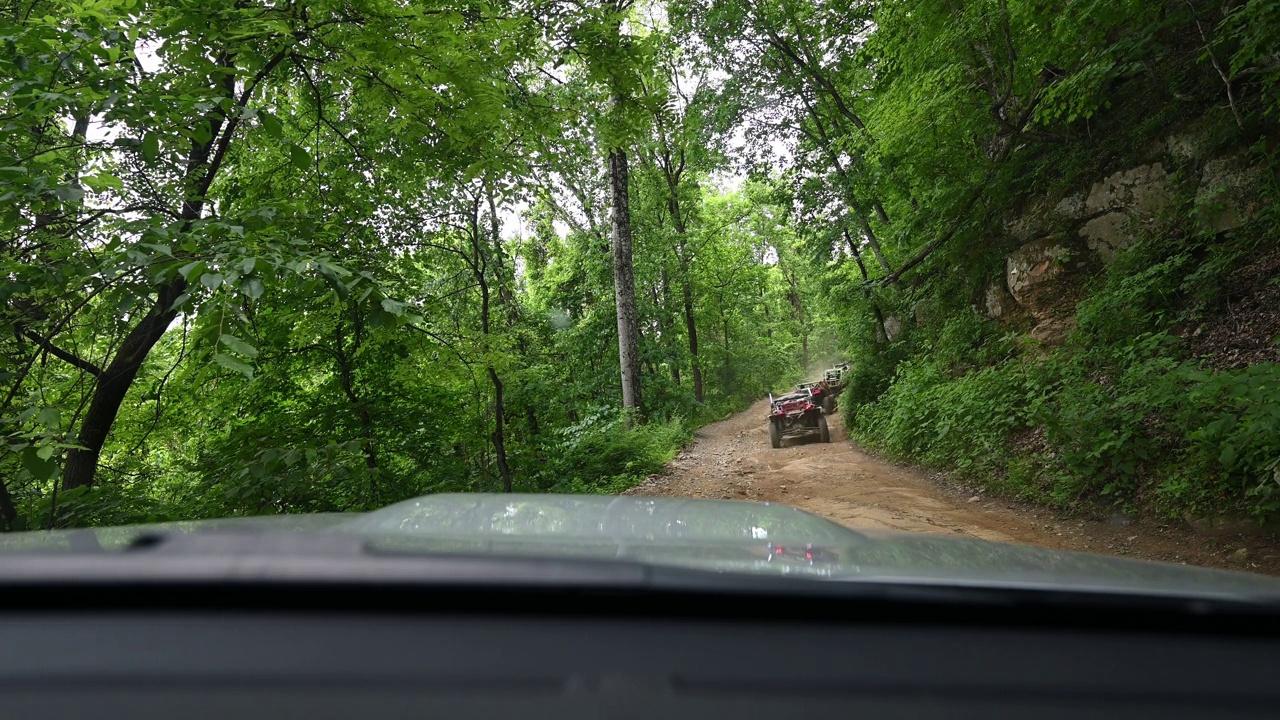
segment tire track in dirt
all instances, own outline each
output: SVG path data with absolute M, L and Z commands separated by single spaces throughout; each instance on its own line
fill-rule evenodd
M 699 429 L 692 444 L 671 463 L 667 475 L 653 477 L 625 494 L 779 502 L 795 506 L 861 531 L 909 531 L 973 537 L 985 540 L 1280 574 L 1280 556 L 1273 539 L 1256 537 L 1209 538 L 1165 524 L 1119 518 L 1067 518 L 1043 508 L 992 498 L 986 494 L 929 477 L 920 470 L 890 463 L 864 452 L 848 441 L 840 414 L 828 415 L 832 443 L 821 443 L 815 438 L 787 438 L 780 449 L 770 449 L 766 422 L 767 400 L 761 400 L 745 411 Z

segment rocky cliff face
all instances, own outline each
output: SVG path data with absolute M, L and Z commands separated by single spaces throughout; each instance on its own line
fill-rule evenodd
M 995 320 L 1027 315 L 1036 324 L 1030 336 L 1048 344 L 1060 344 L 1073 325 L 1074 306 L 1083 295 L 1086 280 L 1116 258 L 1117 253 L 1167 222 L 1177 222 L 1174 212 L 1184 201 L 1195 208 L 1194 220 L 1204 232 L 1223 233 L 1248 223 L 1262 209 L 1259 190 L 1266 177 L 1262 167 L 1250 163 L 1248 151 L 1238 150 L 1209 157 L 1199 157 L 1197 140 L 1188 136 L 1170 137 L 1152 162 L 1120 170 L 1064 196 L 1039 203 L 1006 225 L 1005 234 L 1022 245 L 1007 256 L 1003 276 L 988 286 L 976 309 Z

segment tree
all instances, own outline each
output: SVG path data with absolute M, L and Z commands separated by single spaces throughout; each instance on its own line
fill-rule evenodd
M 363 509 L 431 490 L 610 488 L 657 462 L 683 438 L 683 417 L 696 422 L 744 401 L 792 368 L 801 346 L 769 245 L 793 242 L 785 228 L 739 226 L 741 219 L 763 217 L 712 183 L 727 128 L 662 23 L 644 19 L 627 3 L 495 3 L 442 10 L 372 0 L 289 7 L 256 3 L 211 7 L 180 0 L 86 7 L 42 0 L 5 11 L 14 52 L 0 59 L 6 79 L 0 135 L 0 270 L 10 280 L 0 290 L 1 527 L 61 526 L 236 514 Z M 742 340 L 758 330 L 776 344 L 758 347 Z M 513 219 L 522 214 L 537 226 L 528 233 Z

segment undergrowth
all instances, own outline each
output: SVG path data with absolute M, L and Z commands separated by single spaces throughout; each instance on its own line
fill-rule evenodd
M 629 427 L 618 413 L 602 411 L 584 418 L 580 422 L 558 430 L 543 468 L 532 479 L 534 491 L 581 493 L 616 493 L 633 486 L 649 475 L 660 472 L 692 435 L 684 420 L 680 418 Z
M 862 382 L 883 392 L 850 395 L 845 405 L 846 423 L 856 439 L 893 457 L 953 471 L 996 492 L 1066 508 L 1103 505 L 1132 511 L 1143 507 L 1168 516 L 1184 513 L 1246 513 L 1265 521 L 1280 512 L 1280 363 L 1262 363 L 1242 368 L 1218 369 L 1208 360 L 1190 356 L 1178 329 L 1206 320 L 1225 279 L 1273 235 L 1265 225 L 1247 236 L 1217 240 L 1193 235 L 1151 238 L 1123 252 L 1095 283 L 1093 292 L 1077 306 L 1077 326 L 1062 348 L 1013 350 L 1018 340 L 968 308 L 953 313 L 934 330 L 916 333 L 931 340 L 891 351 L 905 359 L 891 364 L 880 360 L 861 364 Z
M 654 474 L 662 473 L 669 462 L 693 440 L 693 430 L 746 409 L 753 399 L 739 395 L 698 406 L 689 418 L 676 417 L 628 426 L 616 411 L 602 409 L 573 425 L 558 430 L 540 471 L 535 474 L 526 490 L 540 492 L 616 494 L 635 486 Z M 787 384 L 801 376 L 797 371 L 786 375 Z

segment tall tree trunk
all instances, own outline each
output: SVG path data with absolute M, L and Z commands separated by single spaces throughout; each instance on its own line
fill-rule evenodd
M 722 369 L 722 395 L 728 395 L 732 387 L 734 376 L 731 357 L 731 348 L 728 322 L 723 291 L 718 295 L 718 302 L 722 327 L 722 334 L 724 349 L 724 361 Z
M 509 465 L 505 446 L 504 425 L 504 387 L 494 367 L 490 365 L 486 368 L 495 392 L 495 429 L 491 436 L 495 449 L 496 457 L 503 483 L 503 490 L 508 493 L 512 492 L 512 472 Z
M 841 230 L 860 271 L 865 284 L 869 279 L 869 275 L 856 244 L 846 229 Z M 879 305 L 875 301 L 869 288 L 864 287 L 864 294 L 871 305 L 878 324 L 880 336 L 888 340 L 888 335 L 884 317 Z
M 629 206 L 629 183 L 627 157 L 625 150 L 614 149 L 608 157 L 612 200 L 612 244 L 621 382 L 624 408 L 628 410 L 638 410 L 641 402 L 638 319 L 632 258 L 632 233 Z
M 690 354 L 693 383 L 695 399 L 699 403 L 704 402 L 704 389 L 702 372 L 700 364 L 698 339 L 694 311 L 691 286 L 688 276 L 688 265 L 687 260 L 682 260 L 683 267 L 682 288 L 683 308 Z
M 525 403 L 525 410 L 526 427 L 530 437 L 537 437 L 540 433 L 540 428 L 535 409 L 532 404 Z
M 892 269 L 885 257 L 879 242 L 865 214 L 858 212 L 858 219 L 865 238 L 872 250 L 882 268 L 887 272 L 892 273 Z
M 788 269 L 785 274 L 789 286 L 788 299 L 793 309 L 796 318 L 800 325 L 802 341 L 802 367 L 807 371 L 809 364 L 809 331 L 806 322 L 802 299 L 799 292 L 798 284 L 792 271 Z
M 490 250 L 497 272 L 499 302 L 503 306 L 507 328 L 513 328 L 519 321 L 519 307 L 515 297 L 514 287 L 507 281 L 514 279 L 509 276 L 505 261 L 505 251 L 502 245 L 499 220 L 497 216 L 496 203 L 493 187 L 486 182 L 485 187 L 488 207 L 491 243 Z M 523 337 L 517 337 L 518 348 L 522 354 L 527 351 Z
M 854 258 L 864 282 L 869 281 L 869 277 L 868 272 L 862 259 L 861 254 L 855 242 L 852 238 L 847 229 L 842 229 L 842 233 L 847 243 L 853 258 Z
M 865 212 L 850 188 L 851 180 L 846 169 L 835 154 L 828 148 L 824 147 L 841 182 L 847 204 L 852 212 L 857 218 L 864 237 L 871 248 L 879 264 L 887 273 L 892 274 L 893 270 L 884 255 L 877 236 L 874 231 Z M 883 213 L 877 201 L 873 204 Z M 882 218 L 887 224 L 887 216 Z
M 689 279 L 689 258 L 687 254 L 686 235 L 687 229 L 685 217 L 680 206 L 679 190 L 687 159 L 683 147 L 673 155 L 662 113 L 655 113 L 654 118 L 660 142 L 659 162 L 667 188 L 667 208 L 679 239 L 678 248 L 681 276 L 682 302 L 694 389 L 695 400 L 701 404 L 704 400 L 704 390 L 700 360 L 691 286 Z
M 363 341 L 363 332 L 358 308 L 352 306 L 352 313 L 354 320 L 353 345 L 349 356 L 340 320 L 335 327 L 335 348 L 334 357 L 338 364 L 340 380 L 344 394 L 356 412 L 360 422 L 361 432 L 364 437 L 362 447 L 366 468 L 369 472 L 369 507 L 376 507 L 379 495 L 379 486 L 377 472 L 379 467 L 376 446 L 374 421 L 367 405 L 356 390 L 354 379 L 353 359 L 358 354 Z
M 884 224 L 888 225 L 891 224 L 888 216 L 883 206 L 879 200 L 872 200 L 871 204 L 876 214 Z
M 801 97 L 817 134 L 807 133 L 822 149 L 827 156 L 841 182 L 841 187 L 850 211 L 857 216 L 864 236 L 880 264 L 889 275 L 893 275 L 894 271 L 884 256 L 878 239 L 853 191 L 854 186 L 847 170 L 831 146 L 831 140 L 816 110 L 808 100 Z M 888 223 L 888 217 L 880 203 L 873 199 L 872 204 L 883 222 Z
M 766 287 L 763 283 L 760 288 L 761 304 L 765 319 L 766 337 L 771 340 L 772 338 L 772 328 L 773 324 L 771 315 L 767 301 Z
M 502 245 L 499 222 L 496 209 L 496 200 L 493 186 L 486 181 L 485 187 L 489 216 L 493 258 L 497 269 L 499 298 L 505 312 L 506 325 L 509 330 L 515 328 L 519 321 L 520 309 L 516 299 L 514 289 L 508 280 L 515 281 L 508 273 L 505 262 L 505 251 Z M 506 451 L 504 423 L 505 411 L 505 386 L 493 367 L 488 367 L 490 378 L 495 390 L 495 412 L 498 418 L 493 438 L 497 458 L 505 492 L 512 492 L 512 480 L 513 474 Z M 524 409 L 527 430 L 531 437 L 538 435 L 538 423 L 534 408 L 526 402 Z M 522 334 L 516 333 L 517 350 L 522 358 L 528 355 L 527 342 Z
M 148 354 L 178 315 L 174 305 L 187 289 L 187 282 L 179 276 L 158 288 L 155 302 L 144 317 L 130 331 L 97 381 L 89 407 L 82 421 L 76 443 L 82 448 L 68 451 L 62 482 L 64 490 L 93 485 L 101 451 L 125 397 Z M 184 233 L 201 217 L 209 190 L 225 159 L 242 117 L 239 113 L 230 116 L 220 105 L 205 116 L 211 131 L 211 138 L 203 143 L 193 142 L 187 159 L 183 201 L 179 215 Z M 282 49 L 251 78 L 237 78 L 232 55 L 223 52 L 217 59 L 225 71 L 211 88 L 228 98 L 238 98 L 236 105 L 242 111 L 254 96 L 257 86 L 285 59 L 286 51 Z M 237 94 L 237 80 L 247 82 L 246 87 Z
M 680 152 L 680 163 L 674 163 L 661 112 L 654 116 L 661 143 L 660 163 L 667 189 L 667 208 L 672 220 L 673 226 L 679 238 L 678 251 L 682 274 L 686 324 L 689 334 L 691 361 L 695 382 L 695 400 L 702 402 L 701 372 L 698 368 L 696 330 L 692 319 L 691 294 L 688 278 L 688 262 L 685 254 L 687 225 L 680 206 L 679 189 L 686 163 L 684 152 Z M 665 264 L 661 272 L 665 302 L 664 307 L 670 308 L 670 285 Z M 676 383 L 680 383 L 679 362 L 672 364 L 672 376 Z
M 3 479 L 0 479 L 0 531 L 7 531 L 12 529 L 17 518 L 17 512 L 6 484 Z
M 670 309 L 672 304 L 670 288 L 670 280 L 668 271 L 664 263 L 660 273 L 660 283 L 661 287 L 660 296 L 662 310 L 659 314 L 659 330 L 662 335 L 662 339 L 665 345 L 673 332 L 672 327 L 674 323 L 673 314 Z M 671 379 L 675 385 L 679 386 L 682 382 L 678 352 L 673 343 L 669 346 L 669 367 Z
M 479 228 L 479 209 L 478 204 L 472 208 L 471 229 L 474 257 L 472 261 L 472 270 L 480 290 L 481 298 L 481 324 L 487 352 L 491 329 L 491 294 L 488 273 L 488 254 L 485 250 L 482 234 Z M 512 491 L 512 473 L 508 460 L 505 445 L 505 417 L 504 386 L 493 364 L 486 364 L 486 372 L 494 389 L 494 405 L 495 427 L 491 437 L 505 493 Z M 495 213 L 492 220 L 496 243 L 497 222 Z M 499 278 L 499 295 L 501 300 L 501 278 Z M 501 247 L 495 247 L 494 252 L 501 253 Z M 509 304 L 506 309 L 511 310 Z
M 187 283 L 179 277 L 160 288 L 150 310 L 127 335 L 109 364 L 98 379 L 89 407 L 82 421 L 76 442 L 81 447 L 68 451 L 63 477 L 63 489 L 68 490 L 93 484 L 101 451 L 125 397 L 148 354 L 177 316 L 174 304 L 186 289 Z
M 802 302 L 798 292 L 793 289 L 794 295 L 794 299 L 793 303 L 797 314 L 797 319 L 800 325 L 802 341 L 802 368 L 807 371 L 810 363 L 809 350 L 809 330 L 807 325 Z

